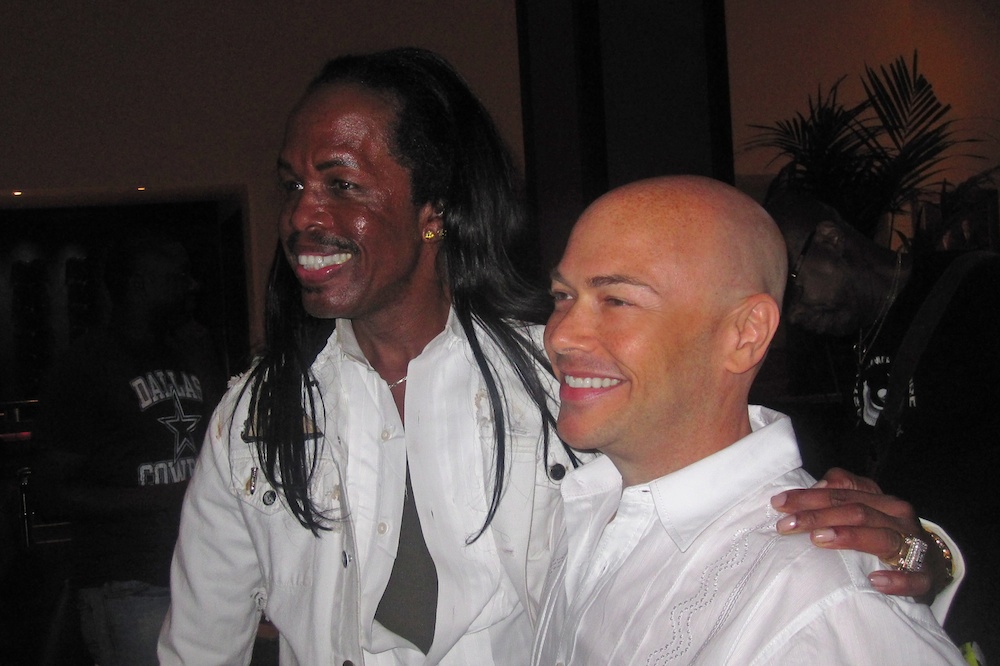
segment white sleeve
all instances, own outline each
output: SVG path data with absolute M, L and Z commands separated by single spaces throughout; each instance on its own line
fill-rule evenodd
M 883 666 L 921 664 L 949 664 L 953 666 L 967 666 L 960 652 L 933 618 L 926 607 L 908 600 L 894 600 L 871 590 L 867 593 L 852 594 L 829 605 L 821 603 L 805 618 L 800 626 L 787 628 L 791 633 L 779 633 L 765 651 L 752 664 L 809 664 L 813 666 L 834 666 L 879 664 Z
M 936 533 L 948 547 L 952 555 L 953 561 L 953 579 L 935 598 L 930 607 L 936 619 L 943 625 L 952 602 L 964 578 L 966 571 L 966 567 L 963 556 L 956 543 L 941 527 L 932 522 L 921 519 L 922 526 L 927 530 Z M 937 548 L 936 544 L 930 543 L 929 548 Z
M 171 567 L 171 606 L 160 634 L 158 653 L 161 664 L 246 664 L 250 662 L 260 615 L 256 600 L 262 589 L 261 571 L 240 506 L 240 499 L 235 496 L 229 459 L 230 410 L 220 405 L 213 416 L 205 442 L 184 501 L 179 535 Z M 232 405 L 230 395 L 222 403 Z

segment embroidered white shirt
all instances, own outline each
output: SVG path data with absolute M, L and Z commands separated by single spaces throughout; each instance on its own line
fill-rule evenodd
M 784 489 L 808 486 L 814 481 L 802 468 L 789 418 L 758 406 L 749 408 L 753 433 L 716 454 L 650 483 L 623 489 L 621 477 L 608 458 L 599 459 L 569 474 L 562 487 L 567 533 L 554 556 L 533 657 L 534 665 L 731 664 L 961 664 L 965 663 L 927 608 L 910 600 L 884 596 L 871 588 L 865 576 L 880 566 L 876 557 L 813 547 L 806 535 L 780 537 L 773 528 L 778 517 L 768 500 Z

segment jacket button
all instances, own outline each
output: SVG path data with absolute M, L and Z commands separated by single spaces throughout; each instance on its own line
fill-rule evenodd
M 354 666 L 354 662 L 350 660 L 346 660 L 343 662 L 343 666 Z
M 276 494 L 274 490 L 268 490 L 263 496 L 262 501 L 264 505 L 269 506 L 273 505 L 276 499 Z
M 559 481 L 563 479 L 566 473 L 566 469 L 565 466 L 559 463 L 556 463 L 551 466 L 549 470 L 551 478 L 556 481 Z
M 346 569 L 353 558 L 346 550 L 342 552 L 342 559 L 343 567 Z

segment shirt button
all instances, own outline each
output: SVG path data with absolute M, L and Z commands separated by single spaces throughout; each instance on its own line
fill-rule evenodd
M 381 433 L 381 438 L 383 441 L 387 441 L 391 437 L 391 433 L 389 429 L 384 429 Z
M 378 534 L 383 535 L 388 532 L 388 525 L 384 522 L 380 522 L 377 526 L 377 530 Z
M 350 562 L 351 562 L 353 558 L 346 550 L 342 552 L 342 558 L 343 568 L 347 568 Z
M 264 505 L 269 506 L 273 505 L 276 499 L 276 493 L 272 490 L 268 490 L 263 496 L 262 501 Z
M 566 474 L 566 470 L 565 466 L 559 463 L 554 463 L 549 469 L 550 475 L 553 480 L 558 481 L 562 480 Z

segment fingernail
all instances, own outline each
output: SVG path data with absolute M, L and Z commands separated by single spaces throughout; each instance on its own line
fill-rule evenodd
M 794 530 L 798 527 L 797 517 L 793 514 L 781 518 L 776 524 L 776 528 L 779 533 L 786 533 Z
M 891 578 L 881 571 L 877 571 L 869 574 L 868 579 L 874 589 L 881 591 L 887 590 L 891 583 Z
M 813 542 L 822 544 L 830 542 L 834 540 L 836 535 L 834 529 L 824 528 L 823 529 L 813 530 L 811 537 Z
M 776 495 L 771 498 L 771 504 L 775 509 L 779 509 L 784 505 L 787 500 L 787 492 L 783 492 Z
M 829 485 L 828 481 L 824 480 L 819 480 L 814 484 L 813 488 L 814 488 L 818 489 L 827 487 Z

